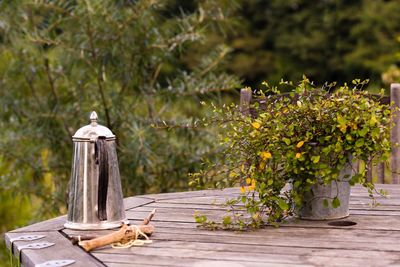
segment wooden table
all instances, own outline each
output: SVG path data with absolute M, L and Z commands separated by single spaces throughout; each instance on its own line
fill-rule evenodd
M 76 261 L 72 266 L 105 266 L 116 267 L 139 266 L 228 266 L 232 267 L 247 266 L 400 266 L 400 185 L 377 185 L 378 188 L 388 189 L 390 196 L 386 199 L 378 198 L 381 206 L 373 208 L 369 207 L 370 201 L 365 190 L 360 187 L 352 187 L 351 200 L 351 216 L 346 219 L 358 223 L 353 226 L 331 226 L 325 221 L 308 221 L 296 220 L 283 225 L 279 228 L 267 227 L 261 230 L 246 232 L 218 231 L 210 231 L 197 228 L 193 216 L 195 210 L 212 216 L 224 214 L 224 210 L 214 203 L 222 203 L 227 198 L 238 194 L 239 188 L 162 194 L 147 195 L 125 198 L 125 205 L 128 218 L 134 223 L 139 223 L 152 209 L 157 208 L 157 212 L 152 221 L 156 228 L 152 237 L 153 243 L 140 247 L 134 247 L 127 249 L 115 249 L 107 247 L 87 253 L 77 246 L 73 246 L 66 236 L 78 234 L 88 234 L 92 232 L 66 230 L 62 227 L 67 217 L 63 216 L 9 232 L 5 236 L 7 246 L 10 247 L 10 238 L 28 234 L 42 234 L 46 236 L 40 240 L 27 242 L 22 240 L 14 242 L 14 254 L 18 253 L 21 246 L 29 243 L 42 241 L 55 242 L 54 246 L 39 250 L 22 250 L 21 257 L 23 266 L 30 266 L 50 260 L 63 259 L 72 259 Z M 103 234 L 111 231 L 99 231 Z

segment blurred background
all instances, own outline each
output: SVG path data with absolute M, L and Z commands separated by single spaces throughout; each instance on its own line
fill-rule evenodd
M 152 193 L 191 190 L 189 173 L 199 171 L 203 162 L 213 159 L 218 152 L 218 145 L 215 141 L 215 128 L 198 126 L 197 121 L 210 114 L 210 107 L 200 105 L 202 101 L 218 104 L 238 102 L 240 88 L 250 86 L 254 89 L 260 88 L 262 80 L 274 85 L 282 79 L 297 81 L 305 74 L 317 84 L 335 81 L 342 83 L 358 78 L 371 80 L 366 90 L 377 92 L 383 87 L 388 93 L 389 83 L 400 81 L 400 2 L 396 0 L 289 0 L 285 1 L 273 0 L 105 0 L 101 1 L 33 0 L 5 0 L 0 2 L 0 227 L 1 233 L 32 223 L 66 213 L 66 198 L 72 158 L 72 144 L 71 137 L 78 128 L 87 124 L 90 111 L 95 109 L 99 115 L 100 123 L 110 128 L 117 137 L 120 169 L 125 196 Z M 7 252 L 1 239 L 0 266 L 7 266 Z M 212 185 L 202 184 L 201 189 Z

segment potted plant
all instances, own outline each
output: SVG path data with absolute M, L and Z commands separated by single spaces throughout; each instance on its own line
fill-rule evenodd
M 230 212 L 222 220 L 221 225 L 202 215 L 196 214 L 196 221 L 205 225 L 214 227 L 220 225 L 226 228 L 236 228 L 259 227 L 267 223 L 276 225 L 285 218 L 295 215 L 312 219 L 328 219 L 348 216 L 348 201 L 351 185 L 360 184 L 366 188 L 373 199 L 374 193 L 383 194 L 385 192 L 375 190 L 374 184 L 366 180 L 366 167 L 358 171 L 352 169 L 352 164 L 357 160 L 376 163 L 386 161 L 390 153 L 390 141 L 391 113 L 389 105 L 381 104 L 377 96 L 361 90 L 367 81 L 354 80 L 352 89 L 347 85 L 326 84 L 322 87 L 316 87 L 306 77 L 298 84 L 282 81 L 280 85 L 293 90 L 283 96 L 277 87 L 272 87 L 265 83 L 266 90 L 257 92 L 257 100 L 252 106 L 253 116 L 244 115 L 236 105 L 220 108 L 215 108 L 216 114 L 211 121 L 220 127 L 220 139 L 223 150 L 220 163 L 208 165 L 208 169 L 194 175 L 196 181 L 204 182 L 208 179 L 223 187 L 241 184 L 239 197 L 226 201 Z

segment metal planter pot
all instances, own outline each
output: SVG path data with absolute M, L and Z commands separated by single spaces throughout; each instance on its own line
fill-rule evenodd
M 341 171 L 337 181 L 333 181 L 329 184 L 325 185 L 321 184 L 317 184 L 313 185 L 309 194 L 305 195 L 304 198 L 305 205 L 299 210 L 299 218 L 307 220 L 330 220 L 344 218 L 349 216 L 350 185 L 348 181 L 352 174 L 352 167 L 350 164 Z M 340 201 L 340 206 L 336 208 L 333 208 L 330 201 L 337 196 Z M 328 199 L 329 204 L 327 208 L 324 204 L 324 199 Z

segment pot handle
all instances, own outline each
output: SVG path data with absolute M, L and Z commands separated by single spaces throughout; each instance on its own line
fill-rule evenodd
M 107 201 L 108 185 L 109 177 L 108 166 L 109 168 L 108 159 L 108 155 L 106 141 L 105 137 L 99 136 L 95 143 L 95 161 L 98 166 L 99 164 L 98 191 L 98 217 L 100 221 L 107 220 Z

